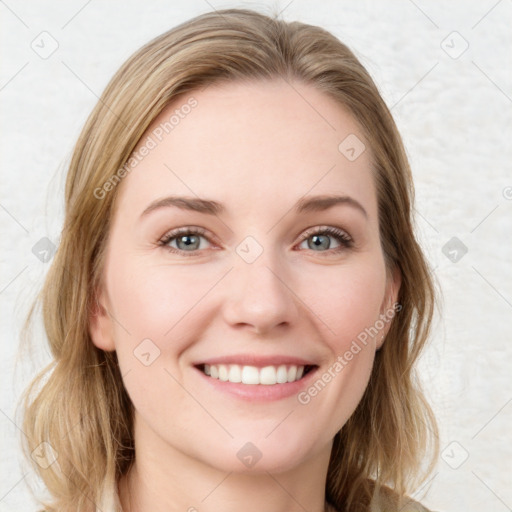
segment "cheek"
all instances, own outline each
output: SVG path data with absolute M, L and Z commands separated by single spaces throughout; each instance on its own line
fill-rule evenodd
M 315 414 L 318 409 L 335 411 L 331 418 L 332 434 L 339 430 L 356 408 L 366 388 L 372 370 L 375 353 L 375 342 L 379 337 L 376 328 L 385 291 L 385 268 L 383 263 L 376 258 L 370 263 L 341 266 L 334 273 L 332 267 L 325 273 L 324 278 L 316 280 L 317 286 L 304 288 L 303 293 L 307 303 L 316 314 L 316 326 L 329 350 L 329 357 L 313 385 L 298 397 L 300 403 L 312 408 Z
M 207 279 L 191 265 L 187 267 L 156 265 L 148 265 L 143 260 L 119 260 L 119 264 L 115 268 L 111 267 L 109 283 L 109 296 L 115 318 L 113 326 L 116 351 L 125 387 L 137 410 L 146 418 L 157 418 L 166 400 L 172 396 L 174 400 L 166 406 L 174 411 L 180 411 L 181 417 L 186 418 L 191 404 L 188 396 L 177 382 L 183 380 L 181 368 L 175 364 L 180 355 L 199 334 L 195 332 L 198 328 L 197 316 L 200 310 L 201 300 L 216 281 L 211 272 Z M 176 429 L 187 423 L 184 419 Z
M 379 317 L 385 290 L 385 268 L 383 262 L 376 258 L 370 263 L 341 266 L 334 271 L 330 268 L 323 270 L 324 275 L 317 275 L 312 286 L 310 281 L 308 287 L 304 286 L 302 296 L 307 297 L 307 303 L 320 320 L 319 324 L 325 334 L 325 339 L 337 354 L 341 353 L 348 349 L 352 340 L 356 339 L 362 333 L 370 331 L 374 333 L 372 329 Z
M 143 260 L 121 261 L 110 274 L 109 286 L 111 303 L 113 307 L 115 318 L 114 326 L 117 351 L 121 352 L 132 351 L 143 339 L 150 339 L 165 353 L 171 351 L 175 354 L 179 354 L 194 335 L 194 331 L 199 325 L 197 318 L 202 308 L 206 306 L 208 293 L 219 280 L 223 273 L 209 269 L 202 272 L 198 265 L 171 266 L 161 265 L 149 265 Z

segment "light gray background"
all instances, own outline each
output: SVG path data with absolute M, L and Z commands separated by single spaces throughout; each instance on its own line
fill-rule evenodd
M 265 11 L 264 5 L 282 10 L 284 19 L 317 24 L 331 31 L 355 51 L 376 81 L 401 130 L 413 169 L 417 192 L 417 230 L 443 293 L 442 315 L 438 315 L 432 343 L 421 362 L 421 377 L 440 421 L 442 455 L 432 479 L 414 496 L 436 511 L 512 511 L 512 451 L 510 444 L 512 404 L 511 367 L 512 259 L 512 189 L 511 156 L 512 82 L 510 60 L 512 44 L 512 2 L 508 0 L 434 2 L 417 0 L 289 2 L 152 1 L 148 2 L 84 0 L 35 2 L 8 0 L 0 2 L 2 56 L 0 74 L 2 187 L 0 201 L 2 265 L 0 288 L 2 339 L 0 425 L 1 443 L 0 510 L 35 511 L 25 482 L 35 480 L 19 453 L 20 420 L 15 414 L 15 402 L 31 375 L 48 359 L 42 331 L 35 332 L 38 347 L 31 362 L 23 359 L 14 371 L 20 325 L 49 265 L 36 257 L 31 248 L 44 236 L 58 246 L 63 210 L 63 183 L 71 149 L 87 116 L 114 72 L 131 53 L 150 39 L 193 16 L 213 9 L 247 6 Z M 52 45 L 59 44 L 55 52 L 47 57 Z M 456 236 L 455 246 L 445 245 Z

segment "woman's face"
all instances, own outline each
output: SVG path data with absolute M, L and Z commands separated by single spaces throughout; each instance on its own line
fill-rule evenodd
M 104 309 L 91 318 L 91 335 L 98 348 L 116 351 L 125 387 L 136 409 L 135 440 L 161 456 L 178 453 L 227 471 L 287 470 L 318 454 L 329 454 L 333 438 L 354 411 L 368 383 L 376 349 L 388 328 L 399 283 L 388 281 L 379 236 L 376 192 L 372 175 L 370 149 L 354 119 L 339 104 L 310 86 L 279 81 L 214 85 L 178 99 L 153 122 L 134 152 L 138 159 L 122 181 L 108 241 L 102 284 L 97 297 Z M 343 198 L 338 201 L 308 202 L 323 196 Z

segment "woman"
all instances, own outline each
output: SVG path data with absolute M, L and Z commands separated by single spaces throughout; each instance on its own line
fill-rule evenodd
M 249 10 L 231 9 L 201 15 L 156 38 L 133 55 L 114 76 L 88 120 L 74 150 L 66 186 L 66 215 L 61 241 L 41 295 L 45 326 L 55 362 L 37 377 L 25 395 L 26 450 L 53 498 L 44 504 L 47 511 L 220 511 L 426 510 L 406 497 L 430 470 L 438 455 L 436 422 L 414 378 L 414 365 L 428 337 L 435 295 L 426 262 L 414 236 L 411 219 L 414 186 L 398 131 L 370 76 L 347 47 L 323 29 L 299 23 L 286 23 Z M 428 472 L 419 472 L 426 456 Z

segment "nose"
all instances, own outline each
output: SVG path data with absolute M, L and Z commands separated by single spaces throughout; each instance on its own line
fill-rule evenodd
M 230 275 L 230 286 L 224 304 L 224 319 L 233 327 L 239 329 L 244 328 L 258 335 L 267 334 L 278 328 L 282 329 L 293 325 L 299 317 L 298 299 L 294 293 L 292 281 L 285 269 L 277 263 L 275 259 L 265 256 L 265 251 L 254 263 L 248 263 L 239 259 Z

